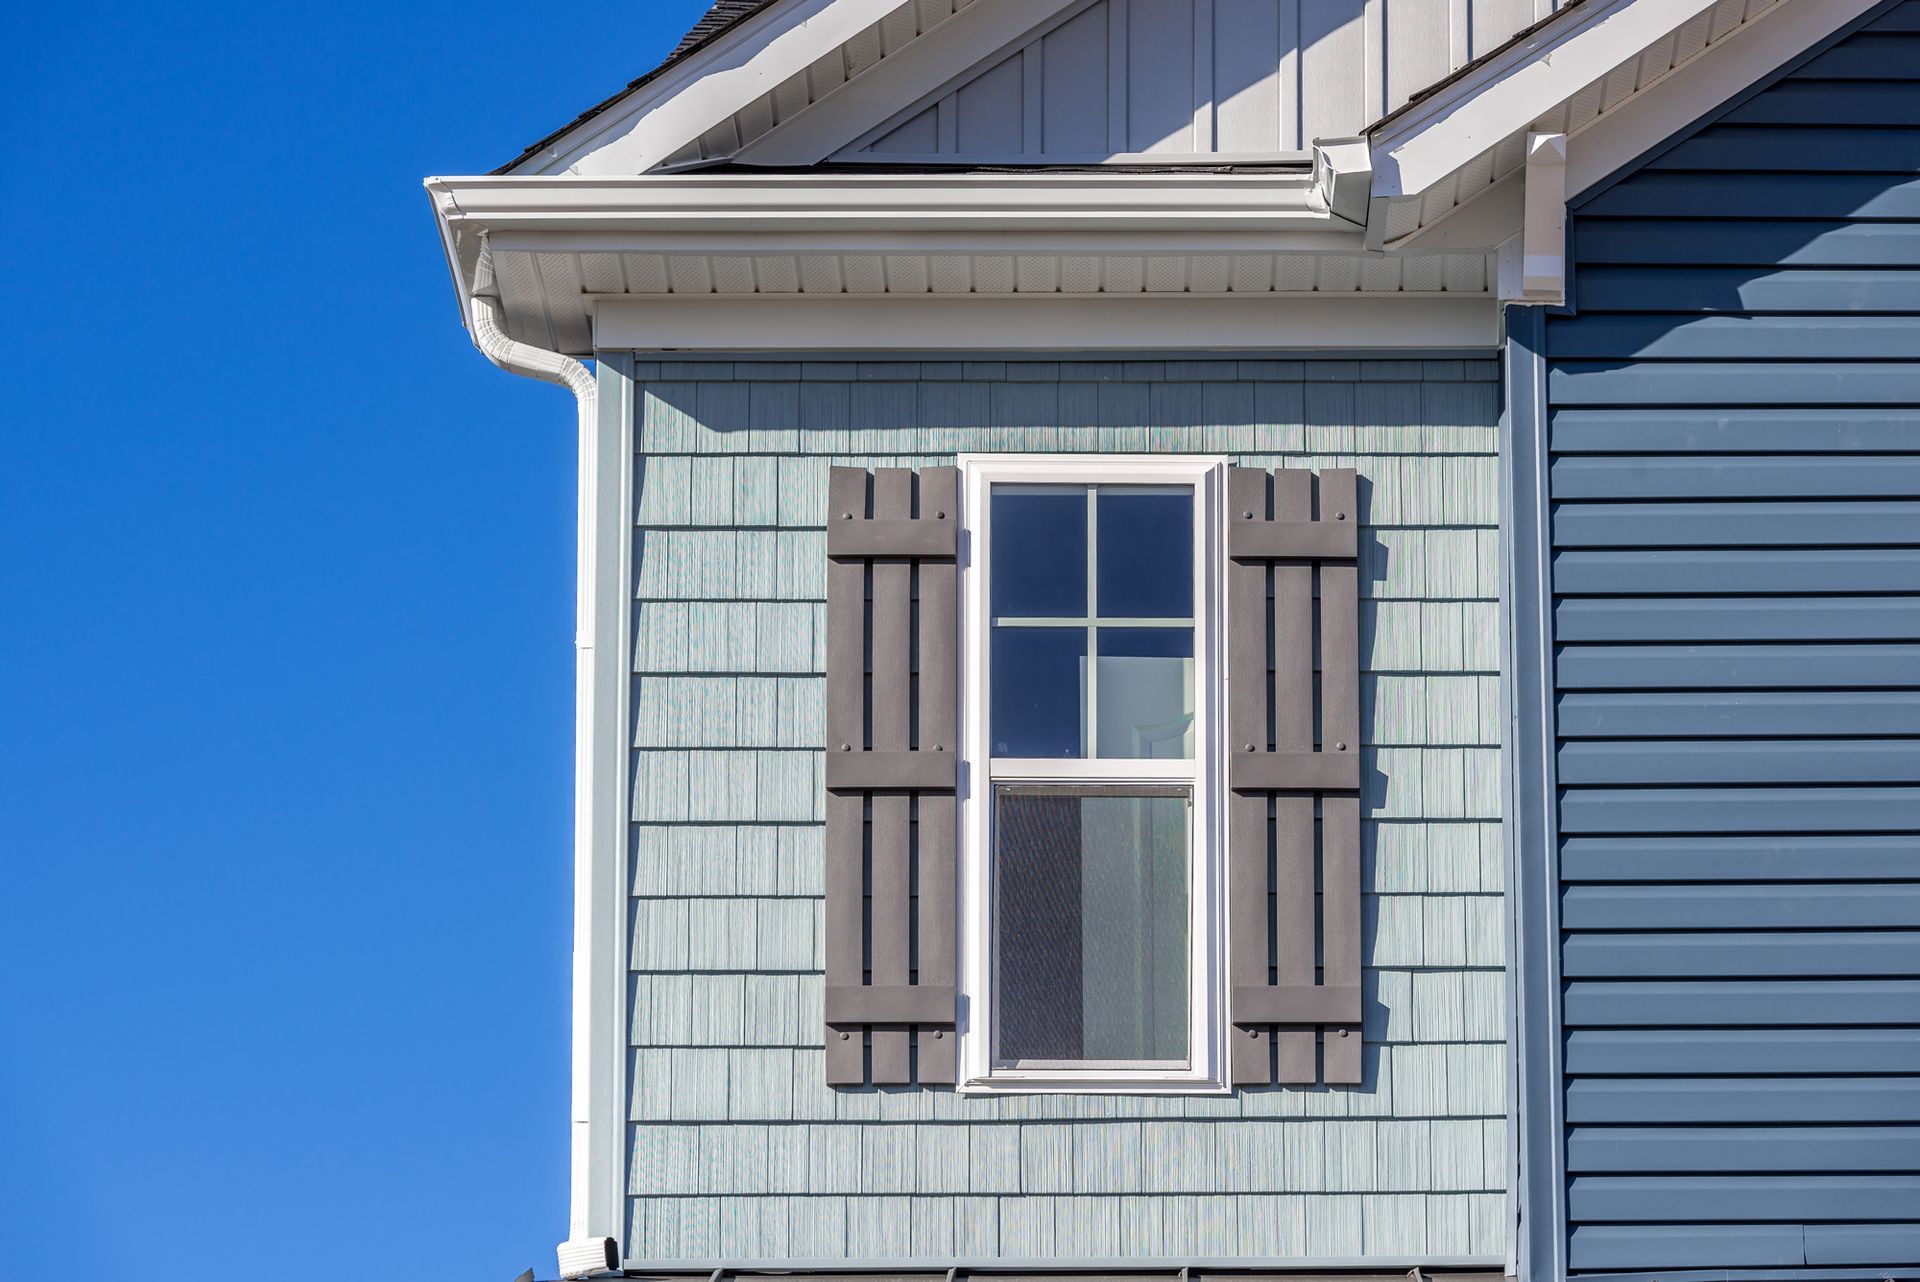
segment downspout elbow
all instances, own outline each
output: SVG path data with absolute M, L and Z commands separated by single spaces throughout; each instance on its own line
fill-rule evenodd
M 502 326 L 502 308 L 499 299 L 475 292 L 471 297 L 469 313 L 470 329 L 475 344 L 492 363 L 508 372 L 566 386 L 575 394 L 584 412 L 597 398 L 596 379 L 584 363 L 566 355 L 511 339 Z

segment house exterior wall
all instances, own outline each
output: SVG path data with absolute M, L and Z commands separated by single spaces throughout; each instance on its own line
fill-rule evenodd
M 1572 1271 L 1907 1266 L 1920 1262 L 1920 1152 L 1910 1123 L 1920 1116 L 1920 526 L 1920 34 L 1920 3 L 1909 0 L 1879 13 L 1584 200 L 1572 218 L 1573 313 L 1545 318 L 1544 599 L 1533 599 L 1549 661 L 1547 706 L 1520 710 L 1547 719 L 1549 759 L 1530 775 L 1547 798 L 1521 857 L 1557 863 L 1560 945 L 1522 958 L 1525 971 L 1560 969 L 1564 996 L 1521 1052 L 1538 1066 L 1564 1049 L 1563 1120 L 1529 1109 L 1529 1149 L 1551 1196 L 1563 1161 L 1567 1267 Z
M 635 418 L 628 1227 L 621 1246 L 628 1261 L 1252 1259 L 1290 1257 L 1497 1261 L 1505 1250 L 1506 1092 L 1497 618 L 1497 363 L 1489 359 L 1100 361 L 661 362 L 611 355 L 604 362 L 631 377 Z M 829 1090 L 821 1052 L 825 496 L 829 464 L 927 466 L 966 452 L 1215 452 L 1250 466 L 1357 466 L 1361 476 L 1366 1078 L 1361 1088 L 1272 1088 L 1211 1097 L 1052 1095 L 976 1098 L 943 1089 Z

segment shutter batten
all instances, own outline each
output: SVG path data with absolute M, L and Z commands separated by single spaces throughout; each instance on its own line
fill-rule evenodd
M 830 476 L 828 521 L 827 968 L 826 1010 L 827 1078 L 831 1085 L 906 1084 L 914 1080 L 915 1045 L 921 1084 L 954 1081 L 954 885 L 958 622 L 956 555 L 958 479 L 954 468 L 928 468 L 919 476 L 919 514 L 915 514 L 912 470 L 833 468 Z
M 1361 950 L 1359 833 L 1358 548 L 1357 474 L 1351 469 L 1327 469 L 1319 477 L 1319 515 L 1314 516 L 1312 473 L 1235 468 L 1229 478 L 1228 650 L 1230 779 L 1228 857 L 1233 1084 L 1359 1083 L 1362 1072 L 1360 1025 Z M 1319 732 L 1315 727 L 1315 651 L 1318 655 Z

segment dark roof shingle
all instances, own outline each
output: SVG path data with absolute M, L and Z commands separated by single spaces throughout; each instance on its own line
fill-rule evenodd
M 666 60 L 668 64 L 762 7 L 766 0 L 715 0 L 711 7 L 685 35 Z

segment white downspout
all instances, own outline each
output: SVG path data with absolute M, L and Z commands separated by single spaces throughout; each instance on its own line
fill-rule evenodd
M 608 928 L 596 915 L 593 899 L 595 845 L 590 786 L 597 717 L 593 692 L 597 607 L 598 406 L 596 376 L 580 360 L 509 338 L 504 330 L 499 299 L 477 292 L 471 296 L 468 317 L 473 341 L 492 363 L 511 373 L 563 385 L 575 394 L 578 418 L 578 489 L 576 595 L 576 711 L 574 829 L 574 938 L 573 942 L 570 1149 L 570 1201 L 568 1239 L 558 1249 L 562 1277 L 584 1276 L 617 1267 L 617 1245 L 614 1238 L 593 1234 L 592 1156 L 589 1141 L 591 1062 L 588 1037 L 593 1017 L 593 963 L 603 949 L 596 934 Z

